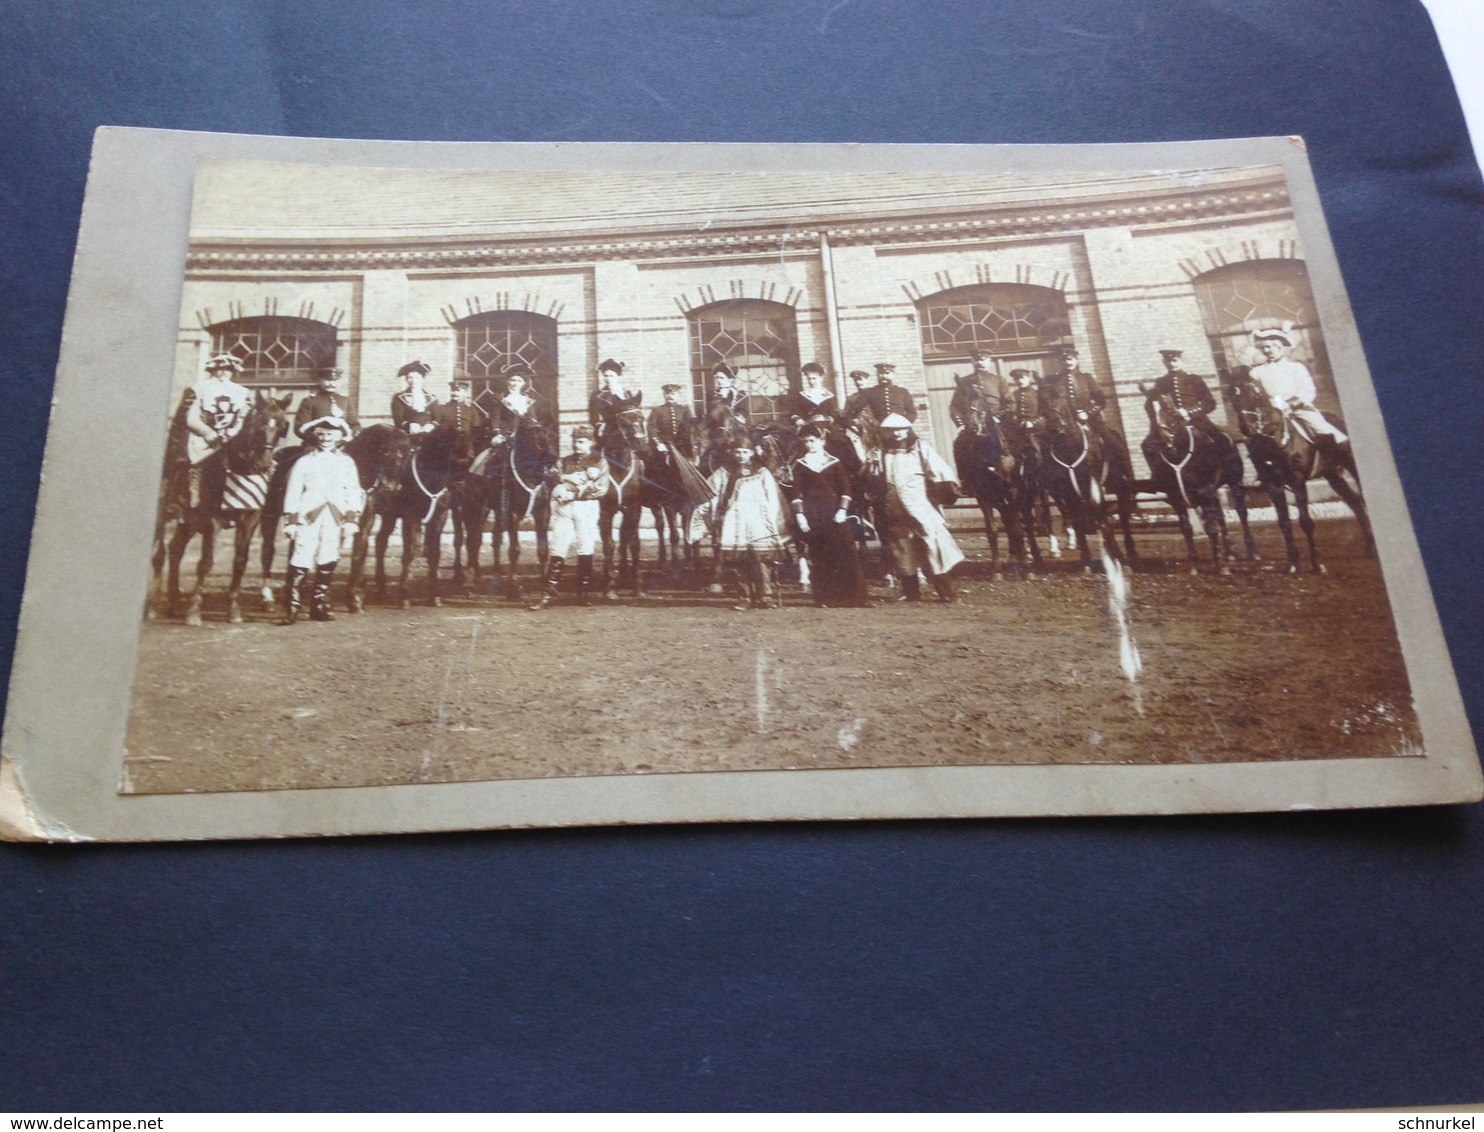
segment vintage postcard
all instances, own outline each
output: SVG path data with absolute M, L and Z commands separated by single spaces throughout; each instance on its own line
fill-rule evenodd
M 94 147 L 0 762 L 0 829 L 11 838 L 83 840 L 287 836 L 602 823 L 1203 812 L 1476 801 L 1481 774 L 1301 140 L 1286 138 L 1128 146 L 457 145 L 306 140 L 105 129 Z M 88 424 L 102 412 L 124 440 L 102 447 Z

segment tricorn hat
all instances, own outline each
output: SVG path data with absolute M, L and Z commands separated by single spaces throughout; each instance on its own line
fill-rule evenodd
M 412 374 L 417 374 L 425 376 L 431 372 L 430 367 L 425 363 L 419 360 L 414 360 L 402 366 L 397 372 L 397 377 L 406 377 Z
M 229 369 L 235 372 L 240 372 L 244 369 L 241 361 L 236 356 L 229 353 L 219 353 L 210 357 L 206 362 L 204 368 L 209 373 Z
M 624 364 L 613 359 L 609 358 L 602 361 L 597 368 L 597 372 L 613 372 L 619 374 L 623 373 L 625 368 Z
M 879 427 L 885 429 L 909 429 L 913 426 L 910 421 L 900 414 L 896 413 L 890 413 L 880 422 Z
M 725 362 L 720 362 L 712 370 L 713 375 L 724 375 L 730 378 L 736 378 L 736 373 L 735 369 Z
M 801 373 L 816 373 L 822 375 L 826 372 L 822 364 L 816 361 L 812 361 L 803 365 L 801 369 Z

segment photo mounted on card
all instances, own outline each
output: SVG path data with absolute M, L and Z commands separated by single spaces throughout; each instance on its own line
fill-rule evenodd
M 74 840 L 287 836 L 608 823 L 1205 812 L 1442 803 L 1479 798 L 1480 770 L 1302 143 L 1296 138 L 1080 147 L 461 144 L 331 141 L 106 129 L 97 136 L 66 323 L 0 767 L 0 821 L 9 837 Z

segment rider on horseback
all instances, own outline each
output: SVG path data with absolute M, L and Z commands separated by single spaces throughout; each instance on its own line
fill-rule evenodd
M 1317 442 L 1338 447 L 1348 443 L 1348 437 L 1330 422 L 1314 405 L 1317 390 L 1312 374 L 1306 365 L 1287 356 L 1296 343 L 1291 323 L 1279 328 L 1267 328 L 1254 333 L 1253 338 L 1267 362 L 1251 368 L 1250 375 L 1274 407 L 1289 421 L 1296 424 Z
M 1132 475 L 1126 442 L 1122 434 L 1105 420 L 1103 412 L 1107 404 L 1106 396 L 1094 378 L 1078 368 L 1078 352 L 1075 346 L 1065 344 L 1054 351 L 1060 365 L 1059 371 L 1044 378 L 1041 387 L 1043 413 L 1051 430 L 1059 431 L 1078 422 L 1084 423 L 1103 440 L 1110 467 L 1116 462 L 1122 466 L 1118 469 L 1125 475 Z
M 438 399 L 424 389 L 424 378 L 431 372 L 429 367 L 418 359 L 400 367 L 397 376 L 405 380 L 406 389 L 392 397 L 391 414 L 394 426 L 414 436 L 429 432 L 435 427 L 434 412 L 438 404 Z
M 243 369 L 239 359 L 228 353 L 219 353 L 208 359 L 205 365 L 206 378 L 192 386 L 183 399 L 177 417 L 184 441 L 183 446 L 172 445 L 172 461 L 177 471 L 185 469 L 184 482 L 176 481 L 179 486 L 177 506 L 191 509 L 200 506 L 203 495 L 203 461 L 218 451 L 242 429 L 252 392 L 232 378 Z M 224 475 L 224 467 L 217 471 Z
M 1185 371 L 1178 366 L 1184 351 L 1164 348 L 1160 353 L 1166 371 L 1145 388 L 1145 407 L 1154 430 L 1146 440 L 1152 439 L 1158 445 L 1157 433 L 1166 435 L 1187 424 L 1213 441 L 1219 452 L 1229 451 L 1235 443 L 1230 436 L 1210 419 L 1209 415 L 1216 407 L 1216 402 L 1203 377 Z
M 998 464 L 1001 457 L 998 432 L 995 427 L 1001 416 L 1007 393 L 1005 381 L 1000 375 L 989 370 L 986 355 L 977 349 L 972 355 L 973 369 L 970 374 L 957 379 L 957 385 L 949 406 L 950 419 L 961 431 L 953 444 L 962 482 L 970 482 L 968 462 L 982 458 L 990 465 Z M 969 447 L 976 437 L 988 441 L 986 453 L 970 452 Z
M 648 422 L 649 434 L 659 452 L 673 450 L 684 456 L 687 460 L 694 461 L 696 456 L 697 419 L 689 406 L 680 402 L 681 384 L 667 383 L 662 388 L 664 403 L 651 411 Z
M 342 371 L 336 368 L 321 370 L 317 378 L 317 390 L 301 401 L 295 413 L 294 432 L 304 443 L 304 452 L 312 450 L 317 444 L 309 433 L 310 427 L 325 416 L 344 420 L 349 428 L 348 437 L 360 431 L 360 425 L 355 411 L 348 398 L 341 390 Z
M 801 368 L 801 387 L 798 392 L 790 394 L 786 401 L 788 415 L 795 429 L 801 428 L 807 423 L 817 420 L 822 415 L 832 423 L 839 419 L 840 410 L 834 394 L 824 385 L 825 369 L 819 362 L 809 362 Z
M 487 446 L 475 459 L 470 469 L 473 474 L 489 476 L 492 472 L 492 462 L 502 458 L 514 441 L 521 426 L 529 420 L 534 420 L 533 412 L 537 403 L 531 392 L 531 380 L 528 371 L 517 369 L 507 373 L 508 388 L 487 413 L 490 435 Z
M 626 417 L 640 418 L 643 395 L 642 390 L 628 391 L 623 384 L 624 363 L 606 358 L 598 367 L 600 386 L 591 396 L 589 404 L 590 425 L 596 430 L 600 445 L 606 445 L 610 435 Z

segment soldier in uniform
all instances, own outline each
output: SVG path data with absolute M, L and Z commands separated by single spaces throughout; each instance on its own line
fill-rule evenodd
M 1023 452 L 1028 445 L 1037 457 L 1041 456 L 1046 427 L 1041 402 L 1041 396 L 1034 372 L 1023 367 L 1010 370 L 1011 383 L 1006 392 L 1001 415 L 1001 421 L 1007 445 L 1013 456 Z
M 1167 428 L 1175 422 L 1163 422 L 1158 414 L 1161 402 L 1174 413 L 1180 423 L 1186 423 L 1213 441 L 1221 452 L 1234 447 L 1234 441 L 1207 416 L 1216 408 L 1216 402 L 1203 378 L 1178 368 L 1183 351 L 1176 349 L 1167 349 L 1159 351 L 1166 371 L 1145 388 L 1145 408 L 1155 429 Z
M 472 379 L 461 372 L 450 381 L 450 401 L 437 406 L 434 412 L 435 427 L 448 427 L 456 435 L 452 450 L 460 464 L 459 453 L 479 453 L 484 446 L 481 442 L 482 433 L 488 427 L 488 415 L 472 398 Z
M 697 420 L 690 407 L 680 402 L 681 384 L 669 383 L 662 386 L 663 404 L 650 411 L 648 422 L 649 435 L 659 451 L 672 449 L 691 461 L 695 461 L 697 445 Z
M 438 404 L 437 398 L 425 390 L 424 380 L 431 371 L 427 365 L 417 359 L 401 367 L 397 375 L 405 380 L 406 388 L 392 397 L 391 414 L 394 426 L 416 437 L 434 428 L 434 411 Z
M 327 416 L 345 420 L 352 436 L 360 431 L 360 425 L 356 414 L 347 397 L 342 391 L 342 370 L 331 368 L 320 372 L 317 381 L 317 390 L 302 400 L 295 413 L 294 433 L 303 440 L 305 452 L 316 446 L 315 442 L 308 434 L 308 425 Z
M 1132 475 L 1125 438 L 1106 421 L 1102 413 L 1108 400 L 1095 379 L 1078 367 L 1078 353 L 1076 347 L 1068 345 L 1054 351 L 1060 365 L 1058 371 L 1043 378 L 1040 389 L 1043 413 L 1052 429 L 1058 428 L 1058 415 L 1072 420 L 1079 413 L 1085 413 L 1088 425 L 1103 441 L 1107 461 L 1110 467 L 1116 464 L 1125 476 Z
M 601 499 L 608 487 L 609 478 L 606 460 L 594 450 L 595 432 L 590 426 L 580 425 L 573 429 L 572 439 L 574 451 L 560 459 L 550 474 L 551 492 L 551 509 L 548 533 L 548 556 L 542 595 L 529 607 L 533 610 L 544 609 L 557 599 L 567 556 L 575 549 L 577 566 L 576 586 L 577 604 L 587 606 L 599 525 Z
M 819 362 L 809 362 L 801 368 L 801 387 L 798 392 L 790 394 L 786 402 L 786 410 L 795 430 L 810 422 L 820 424 L 826 421 L 832 425 L 840 421 L 841 409 L 833 393 L 824 385 L 825 369 Z
M 986 355 L 976 350 L 972 356 L 973 366 L 971 373 L 959 379 L 949 406 L 950 419 L 960 430 L 954 441 L 954 455 L 962 482 L 968 485 L 976 482 L 970 467 L 971 463 L 998 464 L 1001 457 L 999 438 L 994 426 L 1000 419 L 1007 389 L 1004 379 L 989 369 Z M 976 438 L 985 442 L 976 445 Z
M 312 569 L 314 573 L 310 618 L 316 621 L 333 621 L 329 598 L 330 584 L 339 558 L 342 537 L 355 535 L 366 500 L 354 459 L 337 448 L 352 435 L 346 418 L 328 415 L 305 423 L 304 433 L 314 446 L 294 463 L 288 477 L 284 503 L 285 530 L 292 543 L 285 585 L 286 625 L 296 622 L 300 606 L 299 584 Z
M 589 404 L 590 423 L 597 433 L 597 440 L 600 445 L 605 442 L 612 429 L 618 426 L 620 421 L 631 416 L 639 419 L 642 409 L 643 391 L 628 391 L 624 385 L 622 375 L 625 368 L 623 363 L 606 358 L 598 367 L 599 387 L 591 396 Z
M 875 363 L 877 384 L 867 387 L 855 397 L 847 407 L 845 417 L 847 424 L 852 423 L 864 412 L 869 411 L 876 421 L 880 421 L 893 414 L 904 417 L 910 422 L 915 421 L 918 412 L 913 397 L 907 390 L 895 383 L 894 376 L 896 367 L 893 363 Z
M 1271 328 L 1254 332 L 1253 339 L 1267 361 L 1250 369 L 1250 375 L 1277 410 L 1287 417 L 1297 420 L 1320 443 L 1342 445 L 1348 442 L 1347 436 L 1327 419 L 1314 405 L 1317 389 L 1312 374 L 1306 365 L 1288 356 L 1296 341 L 1291 326 Z

